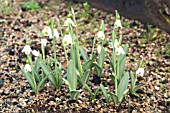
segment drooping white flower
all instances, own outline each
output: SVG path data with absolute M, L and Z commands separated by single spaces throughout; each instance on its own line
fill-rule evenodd
M 70 34 L 66 34 L 63 39 L 62 41 L 63 45 L 64 46 L 68 46 L 66 45 L 72 44 L 72 38 Z
M 33 50 L 32 53 L 34 56 L 38 57 L 40 53 L 38 52 L 40 51 Z
M 25 45 L 23 49 L 22 48 L 22 52 L 23 52 L 27 55 L 29 55 L 31 51 L 32 51 L 30 46 L 29 45 Z
M 142 78 L 144 74 L 144 68 L 142 68 L 140 67 L 136 72 L 136 74 L 141 76 Z
M 31 71 L 31 66 L 28 64 L 27 63 L 24 67 L 25 72 L 31 72 L 32 70 Z
M 97 50 L 98 54 L 100 54 L 102 48 L 101 45 L 98 45 Z
M 103 40 L 105 39 L 105 35 L 103 31 L 100 30 L 97 34 L 97 38 L 98 37 Z
M 64 26 L 67 26 L 68 28 L 69 24 L 70 24 L 75 27 L 76 26 L 70 17 L 68 17 L 64 23 L 63 27 Z
M 52 30 L 49 26 L 45 26 L 45 27 L 42 32 L 44 35 L 45 36 L 49 36 L 50 39 L 52 39 Z M 56 28 L 54 28 L 53 30 L 54 38 L 55 36 L 57 40 L 59 38 L 59 34 Z
M 48 36 L 52 35 L 52 32 L 50 27 L 49 26 L 45 26 L 45 27 L 42 32 L 44 35 L 44 36 Z
M 114 48 L 119 48 L 120 44 L 118 40 L 116 39 L 115 38 L 114 44 Z
M 109 42 L 109 48 L 113 48 L 113 43 L 111 42 Z
M 120 45 L 119 47 L 115 49 L 115 51 L 116 55 L 125 54 L 125 53 L 122 47 Z
M 116 19 L 115 24 L 114 22 L 114 27 L 117 28 L 122 28 L 122 25 L 120 19 Z
M 47 42 L 48 42 L 47 39 L 41 39 L 41 45 L 46 46 Z

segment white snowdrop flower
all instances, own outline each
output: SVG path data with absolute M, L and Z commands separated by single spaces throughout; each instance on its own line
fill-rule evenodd
M 66 45 L 72 44 L 72 38 L 70 34 L 66 34 L 63 39 L 62 42 L 64 46 L 68 46 Z
M 52 30 L 49 26 L 45 26 L 45 27 L 42 32 L 44 35 L 45 36 L 49 36 L 50 39 L 52 39 Z M 56 28 L 53 29 L 54 37 L 56 37 L 57 40 L 59 38 L 59 34 Z
M 115 49 L 116 55 L 125 54 L 125 53 L 122 47 L 120 45 L 119 47 Z
M 47 39 L 41 39 L 41 45 L 46 46 L 47 42 L 48 42 Z
M 25 45 L 23 49 L 22 48 L 22 52 L 23 52 L 27 55 L 29 55 L 31 51 L 32 51 L 30 46 L 29 45 Z
M 116 39 L 115 38 L 114 44 L 114 48 L 119 48 L 120 44 L 118 40 Z
M 24 67 L 25 72 L 31 72 L 31 66 L 28 64 L 27 63 Z
M 122 25 L 120 19 L 116 19 L 115 24 L 114 22 L 114 27 L 117 28 L 122 28 Z
M 67 26 L 68 28 L 69 24 L 70 24 L 75 27 L 76 26 L 72 20 L 71 18 L 67 18 L 66 21 L 65 21 L 63 26 Z
M 40 53 L 38 52 L 40 51 L 33 50 L 32 53 L 34 56 L 38 57 Z
M 98 37 L 103 40 L 105 39 L 105 35 L 103 31 L 100 30 L 97 34 L 97 38 Z
M 100 54 L 102 48 L 101 45 L 98 45 L 97 50 L 98 54 Z
M 136 72 L 137 76 L 139 74 L 142 78 L 144 74 L 144 68 L 139 68 Z
M 59 38 L 59 34 L 57 30 L 58 29 L 53 29 L 54 36 L 57 40 Z M 52 30 L 50 35 L 49 33 L 49 38 L 52 39 Z
M 52 32 L 50 27 L 49 26 L 45 26 L 45 27 L 42 32 L 44 35 L 44 36 L 48 36 L 52 35 Z

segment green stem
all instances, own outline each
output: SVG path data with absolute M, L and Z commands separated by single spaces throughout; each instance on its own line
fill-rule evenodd
M 67 62 L 68 65 L 68 58 L 66 50 L 66 47 L 64 45 L 64 51 Z
M 93 42 L 92 49 L 91 58 L 91 60 L 93 55 L 94 49 L 94 48 L 96 41 L 96 37 L 95 35 Z

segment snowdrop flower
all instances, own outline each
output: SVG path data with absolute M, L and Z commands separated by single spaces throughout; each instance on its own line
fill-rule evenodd
M 48 42 L 47 39 L 41 39 L 41 45 L 46 46 L 47 42 Z
M 122 28 L 122 25 L 120 19 L 116 19 L 115 24 L 114 22 L 114 27 L 117 28 Z
M 97 51 L 99 55 L 100 53 L 102 48 L 100 44 L 97 48 Z
M 50 39 L 52 39 L 52 30 L 49 26 L 45 26 L 45 27 L 42 32 L 44 35 L 45 36 L 49 36 Z M 59 34 L 56 28 L 53 29 L 54 37 L 56 37 L 57 40 L 59 38 Z
M 29 45 L 25 45 L 23 49 L 22 50 L 22 54 L 23 52 L 27 55 L 29 55 L 31 51 L 32 51 L 30 46 Z
M 32 53 L 34 56 L 38 57 L 40 53 L 38 52 L 40 51 L 33 50 Z
M 136 72 L 137 76 L 139 74 L 142 78 L 144 74 L 144 68 L 139 68 Z
M 120 44 L 118 40 L 116 39 L 115 38 L 114 44 L 114 48 L 119 48 Z
M 72 38 L 70 34 L 66 34 L 63 39 L 62 42 L 64 46 L 68 46 L 66 45 L 72 44 Z
M 69 24 L 70 24 L 75 27 L 76 26 L 70 17 L 68 17 L 64 23 L 63 27 L 64 26 L 69 26 Z
M 105 35 L 103 31 L 100 30 L 97 34 L 97 37 L 101 38 L 103 41 L 105 39 Z
M 52 35 L 52 32 L 50 27 L 49 26 L 45 26 L 45 27 L 42 32 L 44 35 L 44 36 L 48 36 Z
M 116 55 L 125 54 L 125 53 L 122 47 L 120 45 L 119 47 L 115 49 Z
M 31 72 L 31 66 L 28 64 L 27 63 L 24 67 L 25 72 Z

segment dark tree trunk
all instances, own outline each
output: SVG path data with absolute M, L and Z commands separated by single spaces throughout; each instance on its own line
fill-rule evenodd
M 97 8 L 102 9 L 106 11 L 114 13 L 116 9 L 122 16 L 123 16 L 127 18 L 140 20 L 141 22 L 145 23 L 149 23 L 154 25 L 169 33 L 170 33 L 170 0 L 74 0 L 72 1 L 85 2 L 89 2 L 89 4 Z

